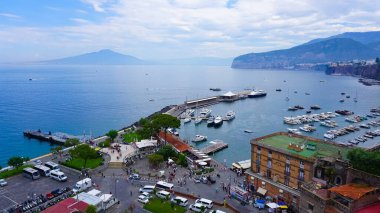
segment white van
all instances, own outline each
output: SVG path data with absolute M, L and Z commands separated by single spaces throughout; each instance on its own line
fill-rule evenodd
M 44 165 L 52 170 L 58 170 L 59 171 L 60 170 L 59 165 L 51 161 L 49 161 L 44 164 Z
M 57 170 L 52 170 L 50 174 L 50 177 L 58 181 L 59 181 L 63 182 L 67 180 L 67 175 L 66 177 L 64 173 Z
M 160 198 L 167 199 L 167 198 L 170 199 L 171 197 L 171 193 L 164 190 L 158 192 L 157 191 L 156 196 Z
M 177 197 L 171 199 L 171 202 L 178 205 L 185 207 L 188 205 L 188 200 L 185 198 L 179 196 L 175 196 Z
M 140 194 L 141 193 L 145 192 L 150 193 L 152 193 L 155 188 L 155 186 L 149 185 L 145 185 L 145 186 L 139 189 Z
M 81 191 L 83 191 L 91 187 L 92 185 L 92 180 L 90 178 L 86 178 L 82 180 L 77 182 L 73 189 L 72 188 L 73 193 L 77 193 Z
M 201 198 L 199 200 L 198 198 L 195 202 L 195 203 L 199 203 L 205 206 L 210 209 L 213 207 L 213 201 L 207 199 Z
M 204 208 L 206 209 L 207 207 L 200 203 L 196 203 L 194 204 L 193 204 L 189 206 L 189 210 L 196 212 L 202 212 L 203 207 Z
M 41 176 L 45 176 L 46 177 L 50 176 L 50 170 L 51 172 L 50 168 L 42 165 L 35 165 L 34 168 L 36 170 L 39 172 Z

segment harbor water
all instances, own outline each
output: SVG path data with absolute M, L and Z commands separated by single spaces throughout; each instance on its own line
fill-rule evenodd
M 208 128 L 204 122 L 196 127 L 193 122 L 182 125 L 179 131 L 182 138 L 190 141 L 196 134 L 207 135 L 209 140 L 219 139 L 229 144 L 228 148 L 213 155 L 218 160 L 229 164 L 234 161 L 250 159 L 250 147 L 249 143 L 252 138 L 278 131 L 285 131 L 289 128 L 298 128 L 283 124 L 283 117 L 301 115 L 312 105 L 320 105 L 322 109 L 314 112 L 321 113 L 345 108 L 359 115 L 368 114 L 370 109 L 380 106 L 380 86 L 367 87 L 359 83 L 357 78 L 344 76 L 329 76 L 317 71 L 251 70 L 241 70 L 220 66 L 49 66 L 24 65 L 26 66 L 0 66 L 0 165 L 4 167 L 11 156 L 27 156 L 32 158 L 49 152 L 52 146 L 48 143 L 25 138 L 21 132 L 28 129 L 56 132 L 64 132 L 74 135 L 85 135 L 101 136 L 111 129 L 120 129 L 168 105 L 182 103 L 189 100 L 217 95 L 232 91 L 240 91 L 247 88 L 263 89 L 268 93 L 266 97 L 241 100 L 231 103 L 226 103 L 210 106 L 213 115 L 223 115 L 229 110 L 236 111 L 236 118 L 218 128 Z M 316 124 L 317 130 L 309 135 L 321 138 L 328 129 Z M 366 131 L 362 130 L 336 139 L 338 141 L 346 141 Z M 349 126 L 348 122 L 344 121 L 344 116 L 333 118 L 339 123 L 339 127 Z M 380 141 L 377 137 L 376 139 L 359 144 L 359 146 L 371 146 Z M 296 105 L 304 106 L 306 110 L 288 111 L 288 107 Z M 189 143 L 199 148 L 209 145 L 209 141 L 196 144 Z M 219 92 L 209 91 L 210 87 L 223 89 Z M 253 133 L 245 133 L 244 129 L 251 129 Z M 350 98 L 340 95 L 344 91 Z M 379 120 L 379 117 L 369 120 Z M 282 89 L 281 93 L 275 90 Z M 358 102 L 352 100 L 356 97 Z M 338 101 L 345 98 L 344 102 Z

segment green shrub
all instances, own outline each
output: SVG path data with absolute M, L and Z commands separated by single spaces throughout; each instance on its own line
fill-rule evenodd
M 10 170 L 4 171 L 0 173 L 0 177 L 1 179 L 6 178 L 17 175 L 22 173 L 24 168 L 31 167 L 33 166 L 29 165 L 24 165 L 22 166 L 21 166 L 17 168 Z

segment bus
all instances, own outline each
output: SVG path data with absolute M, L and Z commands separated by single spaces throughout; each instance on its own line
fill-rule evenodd
M 59 165 L 51 161 L 49 161 L 45 163 L 45 166 L 51 169 L 52 170 L 60 170 Z
M 24 167 L 23 172 L 24 177 L 31 178 L 29 179 L 35 180 L 40 178 L 39 172 L 36 170 L 32 168 L 27 167 L 29 168 L 25 168 Z
M 50 176 L 50 170 L 51 172 L 50 168 L 43 165 L 35 165 L 34 168 L 35 170 L 39 171 L 39 172 L 41 176 L 46 176 L 44 177 Z
M 172 190 L 174 185 L 173 184 L 162 181 L 158 181 L 155 186 L 157 188 L 167 190 Z

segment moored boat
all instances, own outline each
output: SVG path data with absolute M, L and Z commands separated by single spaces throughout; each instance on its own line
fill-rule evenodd
M 263 97 L 267 95 L 267 93 L 263 90 L 255 90 L 253 91 L 247 95 L 249 96 L 247 97 L 252 98 Z
M 207 126 L 209 127 L 214 126 L 214 116 L 210 116 L 207 121 Z
M 196 135 L 195 138 L 192 139 L 193 142 L 200 142 L 207 141 L 207 136 L 200 135 Z
M 223 117 L 223 121 L 229 121 L 235 118 L 235 112 L 233 111 L 228 111 L 226 115 L 226 116 Z
M 223 124 L 223 120 L 221 116 L 217 116 L 216 118 L 215 116 L 214 123 L 214 127 L 219 127 Z

